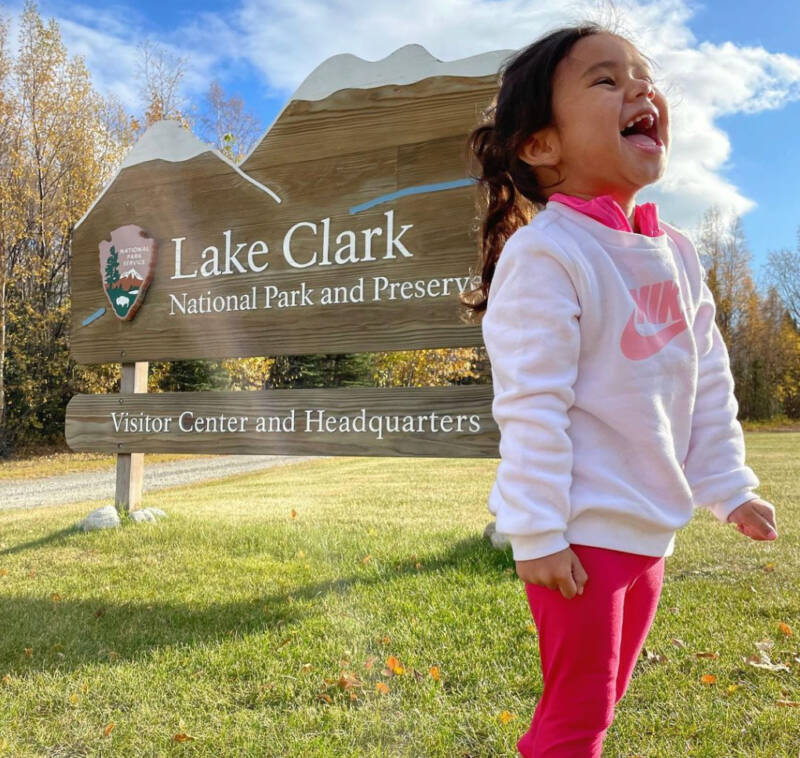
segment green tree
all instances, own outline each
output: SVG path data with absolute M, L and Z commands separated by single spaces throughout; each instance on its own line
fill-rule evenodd
M 112 287 L 115 283 L 119 281 L 120 277 L 118 266 L 118 255 L 115 246 L 112 245 L 110 249 L 110 254 L 106 264 L 105 274 L 106 284 L 107 287 Z
M 208 391 L 229 389 L 229 375 L 220 362 L 209 360 L 182 360 L 169 362 L 169 370 L 162 374 L 157 384 L 157 390 L 171 392 Z
M 0 35 L 0 172 L 0 392 L 0 443 L 3 452 L 30 441 L 63 439 L 64 411 L 68 400 L 92 372 L 75 367 L 68 353 L 69 287 L 69 249 L 72 228 L 110 178 L 131 138 L 128 120 L 117 103 L 102 97 L 93 89 L 82 58 L 68 58 L 55 20 L 43 21 L 34 2 L 27 2 L 20 18 L 17 51 L 8 49 L 5 24 Z

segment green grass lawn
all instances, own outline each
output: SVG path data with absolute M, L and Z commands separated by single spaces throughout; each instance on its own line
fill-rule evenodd
M 303 462 L 210 484 L 155 492 L 143 504 L 164 507 L 169 520 L 86 534 L 70 530 L 96 503 L 0 513 L 0 756 L 105 756 L 448 757 L 516 756 L 515 742 L 526 729 L 541 690 L 536 631 L 509 551 L 495 551 L 480 536 L 490 516 L 485 506 L 498 460 L 350 458 Z M 667 559 L 663 594 L 645 649 L 606 740 L 605 758 L 650 757 L 799 758 L 800 708 L 780 703 L 800 701 L 799 489 L 800 433 L 747 433 L 748 460 L 763 481 L 762 495 L 776 505 L 780 538 L 773 543 L 751 541 L 702 510 L 678 536 L 675 554 Z M 778 669 L 759 668 L 746 661 L 759 654 L 758 642 Z

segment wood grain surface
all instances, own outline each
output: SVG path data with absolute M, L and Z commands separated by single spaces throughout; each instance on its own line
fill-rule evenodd
M 341 90 L 320 101 L 292 101 L 241 169 L 280 196 L 280 204 L 210 151 L 179 163 L 157 160 L 126 167 L 76 231 L 73 240 L 71 350 L 78 363 L 123 362 L 293 354 L 359 352 L 482 345 L 480 325 L 466 322 L 458 297 L 459 284 L 478 273 L 476 197 L 474 185 L 400 196 L 359 211 L 357 207 L 398 191 L 467 179 L 471 168 L 465 139 L 496 90 L 495 77 L 438 77 L 402 86 Z M 132 321 L 122 322 L 109 312 L 87 321 L 107 304 L 101 280 L 98 246 L 116 227 L 136 223 L 159 242 L 156 273 L 141 307 Z M 233 272 L 211 277 L 175 278 L 174 238 L 182 238 L 182 274 L 198 269 L 209 246 L 224 249 L 226 230 L 233 244 L 246 243 L 238 259 L 244 263 L 249 246 L 261 239 L 270 252 L 254 258 L 264 271 Z M 348 240 L 345 231 L 355 232 L 358 262 L 321 264 L 322 219 L 329 219 L 330 256 Z M 184 315 L 173 298 L 185 303 L 220 297 L 230 306 L 235 295 L 240 309 Z M 317 264 L 296 269 L 283 256 L 284 237 L 299 221 L 317 224 L 316 236 L 309 227 L 298 228 L 291 241 L 291 254 L 302 263 L 318 254 Z M 357 295 L 360 281 L 364 301 L 322 304 L 324 287 L 341 287 Z M 387 239 L 390 217 L 396 239 L 403 225 L 411 225 L 399 239 L 413 257 L 404 257 Z M 423 296 L 400 296 L 403 281 L 422 288 Z M 267 286 L 287 294 L 282 307 L 277 293 L 267 309 Z M 394 287 L 395 300 L 377 290 L 384 279 Z M 374 260 L 363 260 L 370 229 L 370 239 Z M 287 305 L 292 291 L 297 305 Z M 441 284 L 425 290 L 433 279 Z M 446 296 L 443 281 L 450 278 Z
M 172 452 L 191 453 L 362 456 L 499 457 L 499 432 L 491 413 L 492 385 L 466 385 L 450 387 L 302 389 L 230 392 L 76 395 L 67 406 L 66 437 L 71 450 L 125 453 L 144 452 Z M 125 431 L 125 424 L 139 423 L 144 431 Z
M 143 453 L 123 453 L 117 454 L 116 468 L 115 507 L 119 510 L 129 511 L 138 507 L 141 503 L 144 471 L 144 460 Z M 146 393 L 149 364 L 145 362 L 122 364 L 120 388 L 122 393 Z

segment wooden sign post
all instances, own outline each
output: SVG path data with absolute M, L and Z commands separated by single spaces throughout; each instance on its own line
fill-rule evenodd
M 123 382 L 119 396 L 77 396 L 68 403 L 66 439 L 74 450 L 113 450 L 118 453 L 117 506 L 136 508 L 141 490 L 141 453 L 149 451 L 276 453 L 280 454 L 498 456 L 499 434 L 491 415 L 491 385 L 432 388 L 374 388 L 222 393 L 146 393 L 147 361 L 481 346 L 481 325 L 465 321 L 460 295 L 477 284 L 476 196 L 466 138 L 496 93 L 498 67 L 509 51 L 498 51 L 451 62 L 438 61 L 419 45 L 407 45 L 381 61 L 369 62 L 347 55 L 329 58 L 309 75 L 244 162 L 238 167 L 175 122 L 156 122 L 133 147 L 115 178 L 77 225 L 73 235 L 71 351 L 77 363 L 122 362 Z
M 117 443 L 117 451 L 116 485 L 115 505 L 117 509 L 127 511 L 137 508 L 141 501 L 144 468 L 143 453 L 137 453 L 119 452 L 123 443 Z M 138 362 L 136 363 L 122 363 L 120 393 L 147 393 L 148 362 Z

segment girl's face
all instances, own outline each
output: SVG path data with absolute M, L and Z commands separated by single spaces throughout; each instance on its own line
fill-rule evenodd
M 647 62 L 636 49 L 624 39 L 605 33 L 582 37 L 556 67 L 553 84 L 553 102 L 554 124 L 531 136 L 520 152 L 520 158 L 536 167 L 540 182 L 547 186 L 559 176 L 546 169 L 557 169 L 564 181 L 545 193 L 561 192 L 587 197 L 610 194 L 621 202 L 630 204 L 639 189 L 660 179 L 666 168 L 669 143 L 669 111 L 666 99 L 652 83 L 652 72 Z M 627 124 L 638 118 L 636 124 L 626 130 Z

